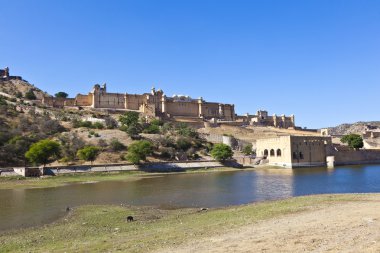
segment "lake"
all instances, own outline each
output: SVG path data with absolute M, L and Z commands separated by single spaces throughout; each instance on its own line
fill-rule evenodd
M 366 165 L 364 166 L 346 166 L 333 169 L 320 168 L 288 169 L 278 169 L 240 170 L 229 172 L 223 172 L 171 174 L 140 179 L 133 181 L 108 181 L 96 183 L 74 184 L 52 188 L 0 190 L 0 231 L 16 228 L 33 226 L 51 222 L 65 215 L 67 206 L 73 207 L 88 204 L 110 204 L 143 205 L 157 206 L 163 208 L 200 207 L 220 207 L 243 204 L 260 201 L 271 200 L 303 195 L 331 193 L 359 193 L 380 192 L 380 165 Z

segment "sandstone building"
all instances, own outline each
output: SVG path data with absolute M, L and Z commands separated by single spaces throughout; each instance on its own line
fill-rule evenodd
M 256 152 L 257 156 L 267 160 L 270 165 L 279 166 L 288 168 L 318 166 L 326 166 L 326 157 L 330 154 L 330 150 L 332 146 L 331 137 L 305 136 L 292 136 L 281 136 L 274 138 L 260 139 L 256 141 Z
M 174 117 L 178 116 L 193 117 L 207 119 L 216 118 L 222 120 L 231 121 L 235 120 L 235 110 L 233 104 L 225 104 L 214 102 L 207 102 L 201 98 L 193 99 L 188 96 L 179 96 L 167 97 L 161 89 L 156 91 L 153 87 L 150 93 L 139 94 L 117 93 L 107 93 L 106 84 L 101 86 L 97 84 L 93 87 L 92 91 L 85 95 L 79 94 L 74 98 L 64 98 L 44 97 L 42 103 L 47 106 L 58 107 L 65 107 L 76 106 L 93 108 L 119 110 L 132 110 L 141 112 L 148 116 L 161 116 Z

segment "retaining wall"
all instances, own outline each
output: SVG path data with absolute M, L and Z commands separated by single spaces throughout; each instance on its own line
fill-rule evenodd
M 345 150 L 343 151 L 336 151 L 332 154 L 335 158 L 335 165 L 342 165 L 357 164 L 380 163 L 380 150 Z
M 24 176 L 37 176 L 35 171 L 41 171 L 41 175 L 54 175 L 74 173 L 99 172 L 133 171 L 139 170 L 146 171 L 166 172 L 171 171 L 184 171 L 188 169 L 193 169 L 202 168 L 209 167 L 207 168 L 223 167 L 223 165 L 217 161 L 211 160 L 213 161 L 191 161 L 175 162 L 171 162 L 149 163 L 140 165 L 126 164 L 117 164 L 95 165 L 62 166 L 49 166 L 42 168 L 25 168 L 3 169 L 0 170 L 1 171 L 0 176 L 15 176 L 19 175 Z

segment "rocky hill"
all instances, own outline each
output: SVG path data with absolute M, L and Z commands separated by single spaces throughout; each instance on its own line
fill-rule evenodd
M 0 79 L 0 92 L 2 92 L 12 96 L 18 97 L 22 97 L 26 94 L 25 93 L 31 90 L 35 94 L 36 98 L 40 100 L 45 96 L 50 96 L 49 94 L 43 91 L 37 87 L 24 80 L 13 79 L 9 80 L 4 80 Z
M 358 122 L 351 124 L 342 124 L 335 127 L 331 127 L 327 129 L 329 129 L 329 133 L 333 135 L 344 135 L 353 133 L 358 134 L 362 134 L 365 130 L 369 129 L 373 129 L 380 128 L 380 121 L 370 121 L 368 122 Z

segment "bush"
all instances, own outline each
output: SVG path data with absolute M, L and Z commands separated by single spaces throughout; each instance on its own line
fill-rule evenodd
M 100 122 L 96 122 L 92 124 L 92 127 L 98 129 L 104 129 L 104 125 Z
M 196 138 L 198 137 L 198 133 L 193 128 L 189 127 L 188 126 L 187 124 L 183 123 L 179 123 L 178 125 L 177 123 L 176 129 L 177 133 L 182 136 L 187 137 Z
M 28 90 L 25 94 L 25 98 L 31 100 L 35 100 L 36 98 L 36 97 L 32 89 Z
M 168 159 L 173 159 L 175 158 L 175 154 L 176 152 L 174 148 L 170 147 L 163 147 L 159 149 L 161 158 Z
M 215 144 L 211 151 L 211 156 L 215 159 L 219 161 L 224 161 L 233 157 L 233 153 L 232 149 L 228 145 L 220 143 L 221 144 Z
M 110 149 L 115 152 L 125 150 L 126 148 L 126 146 L 115 138 L 112 138 L 110 144 Z
M 31 145 L 30 149 L 25 153 L 25 157 L 31 162 L 34 164 L 41 164 L 46 165 L 50 158 L 58 158 L 60 153 L 60 145 L 58 142 L 46 139 L 45 139 Z
M 88 146 L 83 148 L 79 150 L 78 149 L 77 155 L 79 159 L 87 161 L 91 161 L 91 163 L 95 160 L 99 153 L 99 148 L 94 146 Z
M 116 120 L 109 116 L 108 116 L 104 118 L 106 127 L 109 129 L 113 129 L 117 127 L 118 125 Z
M 164 122 L 161 120 L 157 119 L 153 119 L 150 123 L 151 125 L 162 126 L 164 125 Z
M 252 144 L 249 144 L 245 146 L 242 151 L 245 155 L 251 155 L 253 153 L 252 146 L 253 148 Z
M 159 126 L 157 125 L 152 124 L 150 125 L 142 131 L 144 132 L 142 133 L 153 134 L 158 134 L 160 131 Z
M 151 142 L 144 140 L 140 141 L 137 141 L 131 144 L 128 148 L 127 160 L 134 164 L 138 164 L 141 160 L 146 160 L 146 156 L 152 154 L 153 150 L 153 147 Z
M 92 122 L 88 121 L 80 121 L 80 127 L 85 127 L 90 128 L 94 127 L 92 125 Z
M 185 151 L 189 149 L 192 145 L 191 141 L 186 138 L 179 138 L 176 142 L 176 144 L 177 148 L 183 151 Z
M 133 137 L 139 134 L 140 132 L 141 134 L 141 125 L 139 124 L 132 124 L 134 125 L 127 126 L 123 126 L 119 129 L 121 130 L 124 131 L 129 135 L 127 136 Z

